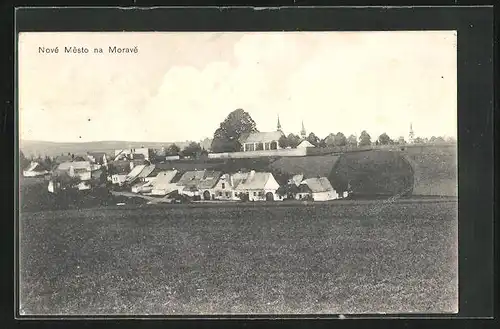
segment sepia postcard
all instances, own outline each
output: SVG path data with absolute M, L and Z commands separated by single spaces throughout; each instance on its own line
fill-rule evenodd
M 18 34 L 19 210 L 19 315 L 154 315 L 419 314 L 454 314 L 458 312 L 457 65 L 457 31 L 435 31 L 277 32 L 23 32 Z

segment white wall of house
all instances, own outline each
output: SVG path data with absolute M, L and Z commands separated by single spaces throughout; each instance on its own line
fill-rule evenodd
M 112 183 L 115 184 L 121 185 L 125 182 L 127 175 L 125 174 L 113 174 L 112 177 Z

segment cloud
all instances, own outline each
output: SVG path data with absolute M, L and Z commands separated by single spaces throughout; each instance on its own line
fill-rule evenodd
M 249 112 L 262 131 L 275 129 L 277 113 L 286 132 L 298 133 L 303 119 L 307 128 L 322 137 L 331 132 L 358 133 L 365 128 L 375 136 L 385 131 L 391 135 L 407 135 L 410 121 L 419 135 L 453 134 L 456 129 L 456 38 L 451 32 L 414 32 L 318 33 L 290 32 L 284 33 L 133 33 L 62 35 L 60 43 L 82 41 L 94 45 L 128 45 L 137 44 L 141 50 L 137 56 L 40 57 L 32 51 L 33 45 L 41 42 L 42 37 L 25 39 L 21 54 L 20 78 L 20 120 L 24 132 L 37 139 L 78 140 L 127 139 L 161 141 L 209 138 L 229 112 L 240 107 Z

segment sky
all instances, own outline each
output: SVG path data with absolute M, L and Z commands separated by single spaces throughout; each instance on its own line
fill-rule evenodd
M 166 142 L 209 139 L 230 111 L 241 108 L 250 114 L 260 131 L 275 131 L 278 115 L 285 133 L 299 133 L 303 120 L 307 133 L 313 132 L 322 139 L 330 133 L 359 134 L 365 130 L 374 138 L 385 132 L 394 139 L 402 135 L 407 139 L 411 122 L 416 137 L 457 136 L 457 88 L 456 31 L 387 31 L 383 32 L 180 32 L 93 32 L 21 33 L 19 37 L 18 70 L 19 139 L 61 142 L 83 142 L 107 140 Z M 108 54 L 108 46 L 138 48 L 138 53 Z M 64 46 L 89 47 L 89 54 L 69 54 L 64 52 Z M 59 48 L 59 54 L 39 53 L 39 47 Z M 93 48 L 103 48 L 103 54 L 94 53 Z

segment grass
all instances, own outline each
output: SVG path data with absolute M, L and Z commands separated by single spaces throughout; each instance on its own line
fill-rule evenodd
M 23 212 L 20 218 L 20 294 L 22 314 L 184 314 L 301 313 L 454 312 L 457 304 L 457 231 L 456 202 L 397 202 L 388 204 L 374 201 L 317 204 L 313 205 L 252 205 L 236 207 L 146 206 L 109 207 L 96 209 Z

